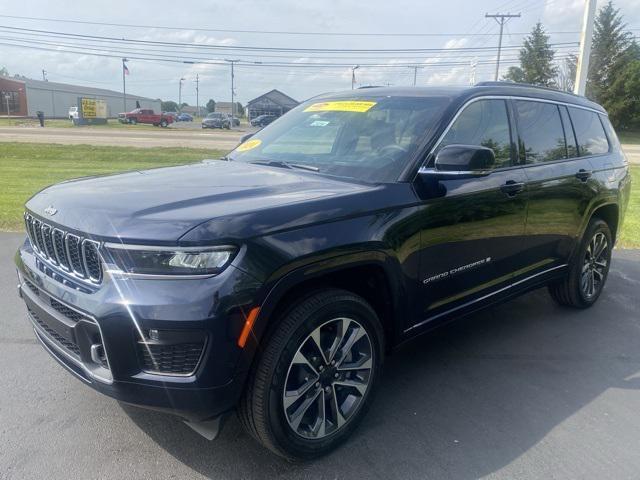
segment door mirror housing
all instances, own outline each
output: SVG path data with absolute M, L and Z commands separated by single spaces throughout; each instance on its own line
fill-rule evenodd
M 246 141 L 251 138 L 254 134 L 255 132 L 251 133 L 248 133 L 244 135 L 240 138 L 240 144 L 244 143 Z
M 443 147 L 437 154 L 434 163 L 434 168 L 421 168 L 419 172 L 420 176 L 425 176 L 442 180 L 449 179 L 460 179 L 465 178 L 480 177 L 489 175 L 495 163 L 495 155 L 493 149 L 477 145 L 463 145 L 453 144 Z

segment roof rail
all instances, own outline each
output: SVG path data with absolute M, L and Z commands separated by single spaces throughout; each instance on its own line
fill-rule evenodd
M 480 87 L 481 86 L 498 86 L 505 87 L 503 86 L 513 87 L 532 88 L 572 95 L 579 97 L 583 97 L 575 94 L 573 92 L 561 90 L 556 88 L 548 87 L 541 86 L 532 84 L 515 82 L 511 81 L 483 81 L 475 84 L 474 86 Z

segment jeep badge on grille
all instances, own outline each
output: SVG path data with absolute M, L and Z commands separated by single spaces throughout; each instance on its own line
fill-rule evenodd
M 52 216 L 56 214 L 57 213 L 57 209 L 52 205 L 49 205 L 46 209 L 45 207 L 44 213 L 50 216 Z

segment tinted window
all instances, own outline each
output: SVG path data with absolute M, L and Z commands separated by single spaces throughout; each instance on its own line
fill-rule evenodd
M 567 153 L 563 128 L 560 118 L 560 115 L 557 104 L 529 101 L 515 101 L 515 106 L 519 135 L 522 147 L 520 152 L 526 163 L 536 163 L 566 158 Z
M 570 114 L 573 124 L 578 144 L 580 156 L 593 155 L 607 153 L 609 149 L 609 145 L 604 130 L 597 113 L 582 109 L 569 107 Z
M 565 134 L 566 141 L 567 145 L 567 158 L 573 158 L 578 156 L 577 146 L 572 124 L 566 106 L 559 106 L 560 111 Z
M 440 148 L 444 146 L 453 144 L 476 145 L 484 146 L 494 150 L 496 160 L 495 169 L 511 165 L 511 140 L 507 110 L 505 100 L 481 100 L 472 103 L 460 114 L 440 144 Z

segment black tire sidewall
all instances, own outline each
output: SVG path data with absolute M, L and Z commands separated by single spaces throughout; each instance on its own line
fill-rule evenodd
M 367 304 L 346 298 L 324 305 L 301 321 L 293 332 L 280 354 L 273 373 L 269 390 L 267 408 L 270 432 L 278 446 L 296 458 L 305 459 L 317 457 L 333 449 L 349 437 L 369 408 L 380 377 L 383 357 L 382 332 L 379 321 L 371 308 Z M 351 318 L 359 322 L 368 333 L 372 346 L 374 368 L 370 379 L 370 383 L 364 398 L 356 411 L 345 426 L 339 431 L 319 440 L 304 439 L 291 430 L 285 417 L 282 401 L 282 394 L 290 362 L 304 339 L 316 328 L 326 322 L 337 317 Z

